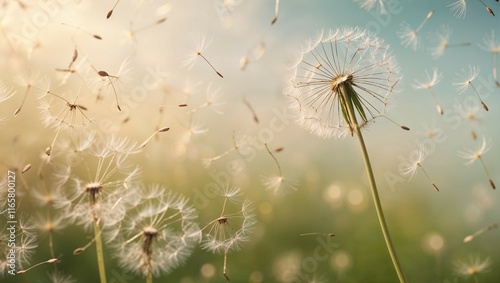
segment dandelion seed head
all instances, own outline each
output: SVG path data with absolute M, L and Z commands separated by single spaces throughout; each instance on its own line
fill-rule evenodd
M 195 221 L 197 217 L 195 210 L 188 204 L 187 199 L 174 193 L 159 185 L 153 185 L 145 187 L 138 187 L 136 197 L 133 206 L 127 213 L 127 217 L 108 234 L 109 238 L 116 238 L 113 245 L 116 251 L 116 255 L 121 266 L 135 273 L 145 276 L 149 274 L 156 276 L 167 274 L 184 263 L 191 254 L 194 244 L 199 241 L 200 231 Z
M 400 79 L 398 66 L 394 58 L 389 52 L 389 47 L 381 40 L 361 28 L 345 28 L 340 30 L 334 30 L 327 32 L 321 31 L 316 38 L 311 39 L 306 42 L 291 64 L 290 75 L 286 82 L 287 86 L 284 90 L 284 94 L 290 98 L 291 108 L 297 115 L 297 123 L 312 133 L 324 138 L 345 136 L 352 129 L 343 116 L 340 93 L 344 87 L 351 87 L 356 92 L 364 117 L 359 119 L 363 125 L 384 113 L 388 102 L 388 95 L 396 91 L 396 87 Z M 363 115 L 359 111 L 357 115 Z
M 136 143 L 124 138 L 103 135 L 98 137 L 90 146 L 83 151 L 76 154 L 67 160 L 67 164 L 61 166 L 61 170 L 56 171 L 56 182 L 62 197 L 56 202 L 56 206 L 62 209 L 63 213 L 71 221 L 81 225 L 88 229 L 92 227 L 94 220 L 98 219 L 103 226 L 113 226 L 124 217 L 125 210 L 124 203 L 118 200 L 128 197 L 131 193 L 129 189 L 137 182 L 141 172 L 137 166 L 127 162 L 128 157 L 133 153 L 137 152 Z

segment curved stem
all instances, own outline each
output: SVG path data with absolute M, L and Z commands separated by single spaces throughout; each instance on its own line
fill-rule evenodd
M 106 277 L 105 268 L 104 257 L 102 241 L 98 220 L 94 219 L 94 229 L 96 248 L 98 265 L 100 280 L 101 283 L 106 283 Z
M 392 261 L 400 282 L 408 282 L 400 263 L 393 243 L 391 237 L 383 211 L 377 188 L 372 168 L 369 157 L 362 134 L 360 130 L 360 127 L 357 121 L 352 99 L 357 95 L 351 85 L 346 83 L 341 88 L 340 92 L 343 97 L 343 101 L 345 104 L 352 130 L 356 133 L 362 152 L 364 159 L 365 166 L 368 176 L 373 199 L 381 229 Z

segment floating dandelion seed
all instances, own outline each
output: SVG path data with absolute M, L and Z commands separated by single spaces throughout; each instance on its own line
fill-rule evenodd
M 253 49 L 248 51 L 246 55 L 240 59 L 240 66 L 241 70 L 245 70 L 247 68 L 248 64 L 252 63 L 258 60 L 264 55 L 266 46 L 265 47 L 265 43 L 261 40 Z
M 275 3 L 275 14 L 271 22 L 271 25 L 274 25 L 276 22 L 278 18 L 279 6 L 279 0 L 276 0 Z
M 78 57 L 78 51 L 76 47 L 74 49 L 71 61 L 68 66 L 69 67 L 63 68 L 56 68 L 56 71 L 61 72 L 63 72 L 71 74 L 76 72 L 76 69 L 73 68 L 73 65 Z
M 0 81 L 0 103 L 1 103 L 9 99 L 15 95 L 16 93 L 13 89 L 9 87 L 1 80 Z M 9 119 L 8 118 L 0 116 L 0 126 L 5 122 Z
M 157 130 L 142 143 L 137 147 L 137 149 L 141 149 L 145 147 L 153 137 L 157 136 L 158 133 L 166 132 L 170 130 L 170 128 L 166 127 L 164 127 Z
M 498 224 L 494 223 L 482 228 L 475 232 L 467 236 L 463 239 L 463 242 L 466 243 L 471 241 L 480 235 L 486 232 L 497 228 L 498 226 Z
M 20 270 L 16 273 L 18 274 L 22 274 L 27 272 L 32 269 L 44 264 L 48 264 L 57 262 L 59 260 L 56 258 L 51 258 L 51 259 L 44 261 L 29 267 L 29 268 L 22 270 Z
M 457 0 L 457 1 L 450 3 L 448 6 L 452 12 L 454 12 L 455 17 L 460 18 L 465 18 L 467 5 L 467 0 Z M 484 3 L 483 0 L 478 0 L 492 16 L 495 16 L 493 10 Z
M 471 138 L 474 140 L 478 139 L 477 138 L 477 134 L 475 130 L 475 124 L 479 122 L 480 121 L 479 117 L 478 119 L 479 105 L 475 104 L 473 105 L 466 105 L 466 106 L 463 112 L 463 116 L 470 122 L 471 128 Z
M 119 264 L 126 269 L 146 277 L 148 282 L 153 282 L 152 278 L 163 274 L 167 274 L 184 263 L 191 254 L 195 243 L 201 239 L 201 233 L 195 221 L 197 217 L 195 209 L 189 205 L 186 198 L 175 194 L 169 191 L 164 187 L 159 185 L 152 185 L 147 187 L 138 188 L 134 198 L 124 220 L 112 230 L 108 237 L 113 240 L 113 244 Z
M 1 103 L 7 100 L 15 95 L 16 91 L 15 91 L 1 80 L 0 81 L 0 103 Z
M 291 75 L 287 82 L 288 86 L 284 90 L 284 94 L 288 96 L 292 102 L 292 108 L 297 114 L 301 126 L 322 137 L 341 137 L 349 133 L 357 136 L 362 151 L 366 169 L 369 179 L 371 191 L 380 226 L 393 264 L 400 282 L 408 282 L 399 262 L 384 215 L 368 154 L 361 130 L 368 122 L 379 116 L 387 117 L 379 110 L 386 107 L 388 96 L 395 91 L 396 86 L 400 80 L 399 71 L 395 58 L 390 54 L 389 47 L 381 40 L 365 30 L 357 28 L 345 28 L 331 31 L 326 34 L 322 31 L 316 39 L 308 41 L 294 61 L 291 67 Z M 410 130 L 405 126 L 399 126 L 403 129 Z
M 498 55 L 500 52 L 500 41 L 495 40 L 495 31 L 493 30 L 492 29 L 491 36 L 487 36 L 483 38 L 483 44 L 479 44 L 479 47 L 486 51 L 491 52 L 493 55 L 493 78 L 495 82 L 496 86 L 500 88 L 500 81 L 498 80 L 497 73 L 497 59 Z
M 232 188 L 226 187 L 219 192 L 223 198 L 222 210 L 219 217 L 209 222 L 206 226 L 202 228 L 203 235 L 202 248 L 214 253 L 224 252 L 223 276 L 229 281 L 229 277 L 227 274 L 227 254 L 232 250 L 236 251 L 241 249 L 243 243 L 249 240 L 248 236 L 253 230 L 255 223 L 256 223 L 251 201 L 247 200 L 243 201 L 241 208 L 231 207 L 229 201 L 236 205 L 241 194 L 241 189 L 237 187 Z
M 127 58 L 122 62 L 116 75 L 110 75 L 107 71 L 101 70 L 98 71 L 93 65 L 92 67 L 97 74 L 98 74 L 99 78 L 104 80 L 105 84 L 103 85 L 111 85 L 111 87 L 113 91 L 115 97 L 116 105 L 119 111 L 121 111 L 121 107 L 119 101 L 117 91 L 113 82 L 122 80 L 125 75 L 130 71 L 129 65 L 131 61 Z M 97 90 L 98 94 L 99 94 L 102 86 Z M 98 99 L 100 98 L 98 95 Z
M 381 14 L 386 14 L 385 3 L 384 5 L 384 0 L 354 0 L 354 2 L 359 4 L 361 8 L 365 9 L 365 10 L 369 11 L 375 7 L 376 5 L 377 7 L 377 12 Z
M 468 42 L 455 44 L 456 43 L 450 43 L 450 37 L 452 32 L 450 27 L 446 25 L 441 25 L 435 32 L 430 35 L 431 40 L 436 41 L 438 44 L 434 47 L 429 48 L 430 51 L 433 58 L 436 59 L 443 55 L 445 51 L 449 48 L 454 47 L 459 47 L 468 46 L 472 45 Z
M 20 105 L 14 112 L 13 116 L 16 117 L 22 109 L 24 105 L 28 95 L 30 92 L 33 86 L 38 82 L 39 82 L 39 78 L 37 74 L 32 74 L 30 70 L 26 78 L 21 78 L 22 82 L 21 82 L 24 86 L 26 90 L 25 91 Z
M 333 237 L 336 235 L 333 233 L 321 233 L 315 232 L 312 232 L 308 233 L 304 233 L 300 234 L 300 236 L 304 236 L 319 235 L 329 237 Z
M 487 142 L 485 138 L 483 136 L 480 146 L 476 149 L 469 150 L 471 149 L 469 149 L 459 152 L 459 155 L 463 158 L 467 160 L 469 160 L 464 164 L 469 165 L 473 163 L 477 160 L 479 160 L 489 181 L 490 186 L 494 189 L 496 188 L 494 183 L 491 178 L 483 159 L 484 154 L 486 154 L 491 147 L 491 142 Z
M 247 107 L 250 111 L 252 115 L 254 122 L 258 124 L 259 122 L 258 116 L 257 115 L 254 109 L 248 100 L 244 97 L 243 100 L 243 102 Z
M 271 190 L 276 195 L 283 195 L 291 191 L 297 191 L 297 182 L 284 177 L 280 164 L 275 156 L 269 148 L 267 144 L 265 144 L 266 149 L 269 154 L 273 159 L 278 169 L 278 175 L 266 176 L 262 176 L 261 179 L 262 184 L 266 187 L 267 190 Z
M 66 23 L 62 23 L 62 25 L 70 27 L 76 30 L 84 33 L 98 40 L 102 40 L 102 37 L 100 35 L 94 34 L 82 29 L 79 27 L 71 25 Z
M 241 154 L 240 151 L 243 150 L 243 151 L 247 148 L 248 144 L 246 140 L 246 136 L 233 132 L 232 138 L 233 144 L 232 142 L 232 147 L 218 155 L 208 158 L 203 159 L 202 161 L 205 167 L 209 167 L 213 165 L 214 162 L 234 151 L 239 152 L 237 153 Z
M 443 115 L 443 110 L 439 103 L 439 102 L 433 88 L 436 85 L 440 82 L 442 78 L 442 74 L 438 72 L 437 68 L 434 68 L 431 77 L 426 69 L 425 71 L 427 80 L 423 82 L 415 81 L 417 83 L 412 86 L 416 89 L 429 89 L 433 97 L 437 110 L 439 114 Z
M 134 29 L 133 27 L 135 19 L 129 23 L 129 28 L 126 32 L 127 38 L 123 43 L 127 43 L 130 39 L 135 45 L 137 42 L 136 35 L 149 29 L 156 26 L 166 22 L 167 19 L 168 18 L 164 17 L 159 19 L 154 22 L 140 28 Z
M 474 88 L 473 82 L 479 74 L 480 70 L 479 67 L 475 66 L 469 66 L 469 67 L 468 71 L 464 70 L 462 70 L 463 75 L 457 74 L 457 78 L 461 81 L 452 84 L 456 86 L 457 86 L 457 91 L 461 94 L 466 92 L 469 86 L 471 86 L 473 90 L 481 104 L 484 109 L 484 110 L 489 111 L 489 109 L 485 103 L 484 103 L 475 87 Z
M 432 16 L 434 11 L 430 11 L 427 15 L 423 22 L 419 25 L 417 29 L 413 30 L 407 23 L 402 23 L 401 25 L 401 29 L 398 33 L 399 38 L 400 37 L 402 45 L 406 47 L 410 48 L 415 51 L 421 44 L 421 40 L 419 36 L 420 31 L 427 22 Z
M 454 271 L 458 276 L 465 278 L 474 277 L 475 282 L 479 282 L 478 279 L 478 275 L 482 273 L 486 273 L 490 271 L 490 269 L 492 262 L 490 258 L 487 258 L 483 260 L 477 255 L 470 255 L 468 260 L 458 260 L 453 263 Z
M 454 11 L 454 15 L 458 18 L 465 18 L 466 10 L 466 1 L 468 0 L 458 0 L 454 2 L 449 4 L 448 6 L 453 13 Z
M 192 35 L 191 39 L 194 45 L 195 45 L 194 52 L 192 52 L 186 57 L 182 63 L 182 65 L 188 68 L 190 71 L 194 65 L 199 57 L 201 57 L 212 69 L 217 75 L 223 78 L 222 74 L 216 70 L 214 66 L 209 62 L 203 54 L 206 48 L 211 44 L 212 40 L 211 38 L 208 38 L 206 33 L 202 33 L 200 34 L 196 34 Z
M 402 160 L 403 162 L 403 173 L 406 175 L 410 175 L 410 179 L 416 174 L 418 169 L 420 168 L 424 173 L 434 189 L 439 193 L 439 189 L 431 179 L 429 175 L 423 167 L 422 164 L 423 160 L 427 157 L 428 153 L 427 149 L 424 147 L 419 147 L 412 150 L 407 160 Z
M 206 98 L 205 102 L 191 110 L 190 113 L 194 113 L 199 111 L 204 108 L 209 107 L 216 113 L 219 114 L 223 114 L 223 112 L 216 107 L 226 104 L 225 103 L 225 102 L 219 100 L 222 96 L 221 88 L 212 88 L 212 83 L 207 84 L 206 93 Z
M 114 10 L 120 1 L 121 0 L 117 0 L 113 6 L 111 10 L 109 10 L 106 16 L 106 19 L 109 19 L 112 15 L 114 11 Z
M 11 227 L 12 223 L 7 223 L 11 221 L 11 219 L 7 219 L 7 213 L 2 213 L 5 217 L 5 222 L 3 218 L 1 222 L 6 224 L 0 226 L 3 230 L 0 230 L 0 278 L 7 270 L 11 270 L 10 265 L 14 264 L 17 270 L 21 270 L 30 264 L 32 258 L 35 253 L 38 246 L 37 243 L 37 237 L 35 231 L 35 226 L 32 218 L 23 213 L 19 217 L 14 228 Z M 0 199 L 7 200 L 7 183 L 5 178 L 5 181 L 0 181 L 1 194 Z M 9 241 L 13 236 L 15 240 L 15 246 L 9 245 L 7 244 L 13 241 Z M 3 209 L 7 210 L 7 201 L 5 201 L 5 207 L 0 207 L 0 213 Z M 9 257 L 12 253 L 13 250 L 15 253 L 15 258 Z
M 50 146 L 46 150 L 46 154 L 50 156 L 61 131 L 62 130 L 77 130 L 77 128 L 86 128 L 91 123 L 91 119 L 84 113 L 88 110 L 85 106 L 76 103 L 79 96 L 78 94 L 72 102 L 71 102 L 62 96 L 48 90 L 45 95 L 40 97 L 40 108 L 42 113 L 43 123 L 46 126 L 55 129 L 56 133 Z M 48 94 L 51 98 L 47 100 L 45 97 Z

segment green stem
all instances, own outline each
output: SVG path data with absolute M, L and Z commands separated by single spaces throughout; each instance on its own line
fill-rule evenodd
M 400 282 L 408 282 L 400 263 L 394 246 L 391 237 L 383 211 L 377 188 L 372 168 L 369 157 L 361 131 L 356 116 L 352 100 L 357 94 L 350 84 L 346 83 L 341 88 L 340 93 L 343 101 L 346 105 L 349 119 L 352 129 L 356 133 L 362 152 L 364 159 L 365 167 L 368 174 L 372 195 L 378 218 L 387 247 L 395 269 L 399 278 Z
M 94 221 L 94 231 L 96 247 L 98 265 L 100 280 L 101 283 L 106 283 L 106 277 L 105 268 L 104 257 L 102 241 L 100 229 L 97 218 Z
M 149 271 L 146 278 L 146 283 L 153 283 L 153 275 L 151 271 Z

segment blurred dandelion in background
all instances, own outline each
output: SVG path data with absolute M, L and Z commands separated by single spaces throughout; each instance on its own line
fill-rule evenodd
M 489 183 L 492 188 L 493 189 L 497 188 L 496 187 L 493 181 L 490 176 L 490 174 L 483 159 L 484 155 L 488 152 L 491 147 L 491 142 L 486 140 L 487 139 L 483 137 L 480 144 L 479 145 L 476 149 L 466 149 L 462 151 L 459 152 L 459 155 L 463 158 L 467 160 L 466 165 L 469 165 L 473 163 L 477 160 L 479 160 L 488 179 Z
M 202 248 L 211 252 L 224 254 L 223 275 L 229 282 L 229 277 L 227 273 L 227 254 L 232 250 L 237 251 L 241 249 L 243 243 L 249 240 L 249 234 L 253 231 L 256 221 L 251 201 L 247 199 L 242 202 L 241 208 L 237 208 L 236 204 L 241 196 L 241 189 L 238 187 L 228 187 L 220 189 L 220 194 L 223 198 L 223 202 L 220 216 L 206 224 L 201 230 L 203 233 Z
M 430 76 L 427 70 L 425 71 L 426 77 L 426 81 L 422 82 L 416 80 L 414 85 L 412 86 L 416 89 L 428 89 L 430 90 L 434 100 L 437 110 L 439 114 L 443 115 L 444 111 L 440 105 L 435 92 L 434 93 L 433 87 L 438 84 L 441 80 L 442 78 L 442 74 L 438 72 L 437 68 L 433 68 L 432 76 Z
M 475 282 L 479 282 L 479 274 L 485 273 L 489 272 L 491 268 L 492 262 L 490 258 L 481 259 L 480 255 L 471 255 L 465 260 L 457 260 L 453 263 L 453 267 L 455 274 L 466 279 L 472 276 Z
M 177 267 L 185 263 L 186 259 L 191 255 L 194 245 L 199 241 L 201 234 L 196 222 L 197 214 L 193 207 L 189 205 L 186 198 L 175 194 L 160 185 L 151 185 L 146 187 L 139 185 L 136 189 L 135 197 L 128 204 L 126 216 L 120 224 L 113 227 L 107 237 L 111 239 L 119 238 L 114 244 L 115 255 L 121 265 L 126 269 L 143 276 L 150 282 L 161 274 L 167 274 Z
M 495 82 L 496 86 L 500 88 L 500 82 L 498 78 L 497 72 L 498 70 L 497 63 L 497 59 L 498 55 L 500 52 L 500 40 L 495 39 L 495 30 L 492 30 L 490 35 L 484 37 L 483 39 L 483 43 L 482 44 L 478 44 L 480 48 L 484 50 L 492 53 L 493 57 L 493 71 L 492 69 L 493 78 Z
M 437 42 L 436 46 L 429 48 L 432 58 L 436 59 L 442 56 L 448 48 L 457 47 L 463 47 L 472 45 L 468 42 L 458 43 L 450 43 L 450 37 L 452 33 L 452 29 L 447 25 L 442 25 L 433 32 L 429 36 L 432 41 Z

